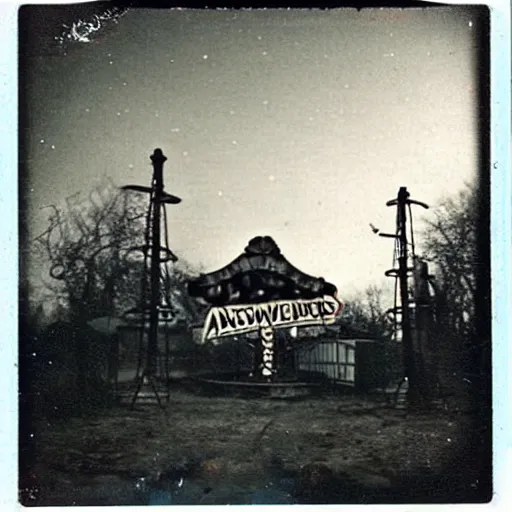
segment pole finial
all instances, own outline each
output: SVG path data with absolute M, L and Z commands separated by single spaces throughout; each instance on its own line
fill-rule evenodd
M 160 148 L 156 148 L 150 158 L 154 164 L 163 164 L 167 159 L 167 157 L 165 156 Z

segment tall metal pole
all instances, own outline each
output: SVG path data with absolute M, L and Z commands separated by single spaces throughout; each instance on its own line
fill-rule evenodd
M 153 186 L 153 209 L 151 239 L 150 280 L 150 300 L 149 331 L 147 358 L 147 376 L 150 378 L 154 377 L 156 370 L 156 362 L 158 347 L 158 332 L 160 296 L 160 256 L 161 232 L 160 228 L 161 214 L 161 202 L 163 194 L 163 164 L 167 159 L 160 149 L 155 149 L 153 154 L 150 157 L 154 168 L 152 188 Z
M 407 191 L 406 187 L 400 187 L 397 198 L 398 218 L 399 253 L 398 262 L 399 266 L 398 273 L 401 304 L 401 324 L 402 336 L 403 356 L 405 375 L 409 383 L 409 391 L 412 395 L 415 391 L 416 382 L 414 368 L 414 360 L 410 319 L 408 285 L 408 260 L 406 209 L 407 201 L 410 195 Z
M 146 223 L 145 244 L 133 249 L 142 250 L 144 254 L 144 275 L 142 281 L 142 293 L 141 308 L 132 308 L 125 313 L 126 317 L 135 313 L 141 313 L 140 346 L 141 351 L 136 376 L 137 387 L 132 399 L 132 408 L 143 385 L 149 383 L 160 406 L 161 402 L 156 382 L 159 372 L 158 363 L 158 352 L 159 324 L 173 322 L 175 318 L 172 307 L 168 300 L 166 306 L 162 302 L 163 295 L 162 286 L 162 266 L 169 261 L 176 262 L 177 258 L 168 247 L 167 238 L 167 222 L 165 212 L 162 219 L 162 208 L 167 204 L 180 204 L 181 198 L 164 192 L 163 173 L 163 166 L 167 158 L 163 155 L 162 150 L 157 148 L 150 157 L 153 167 L 153 172 L 151 186 L 131 185 L 122 186 L 122 190 L 146 193 L 150 195 L 150 201 Z M 165 380 L 167 387 L 167 399 L 169 399 L 168 358 L 168 340 L 166 336 L 165 347 Z M 143 349 L 145 353 L 145 364 L 141 376 L 139 372 L 144 358 Z M 149 291 L 149 306 L 146 302 L 146 291 Z M 162 225 L 166 238 L 162 244 Z M 149 290 L 147 290 L 147 277 L 149 273 Z M 149 327 L 146 326 L 149 315 Z
M 428 386 L 421 356 L 415 352 L 414 342 L 411 324 L 410 309 L 411 302 L 408 290 L 410 268 L 408 266 L 409 255 L 407 233 L 407 209 L 413 204 L 428 209 L 428 205 L 422 202 L 410 199 L 410 195 L 406 187 L 400 187 L 396 199 L 388 201 L 386 206 L 397 206 L 397 227 L 396 234 L 379 233 L 379 236 L 394 238 L 396 242 L 395 248 L 398 261 L 398 267 L 386 271 L 385 276 L 397 278 L 399 286 L 401 308 L 397 308 L 395 293 L 395 307 L 391 310 L 395 315 L 400 314 L 401 318 L 402 344 L 402 352 L 404 371 L 404 377 L 408 382 L 408 401 L 411 406 L 422 406 L 428 399 Z M 412 226 L 412 216 L 411 219 L 411 240 L 413 241 Z M 413 243 L 412 248 L 412 257 L 415 257 Z M 417 344 L 420 345 L 420 339 L 417 335 Z

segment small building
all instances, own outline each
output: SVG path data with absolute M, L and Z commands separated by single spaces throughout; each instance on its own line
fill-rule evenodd
M 336 325 L 327 327 L 305 328 L 297 332 L 297 349 L 295 353 L 295 365 L 297 370 L 321 374 L 333 385 L 349 387 L 361 392 L 366 392 L 376 389 L 386 388 L 390 383 L 400 378 L 396 371 L 397 363 L 400 359 L 400 347 L 396 343 L 381 340 L 364 332 L 349 329 L 344 326 Z
M 185 321 L 170 326 L 163 324 L 158 328 L 157 355 L 157 365 L 159 365 L 161 375 L 168 375 L 171 379 L 185 377 L 192 366 L 196 347 L 192 339 L 192 334 Z M 118 383 L 135 380 L 138 370 L 140 372 L 146 361 L 147 353 L 147 336 L 142 336 L 141 327 L 136 324 L 125 323 L 118 326 L 116 335 L 117 355 L 117 369 L 116 374 Z M 165 369 L 166 360 L 168 364 Z
M 387 386 L 386 371 L 383 367 L 385 358 L 383 352 L 382 342 L 371 339 L 335 339 L 325 338 L 317 342 L 310 348 L 301 349 L 296 352 L 296 366 L 299 371 L 305 371 L 323 374 L 332 384 L 352 387 L 359 391 L 371 391 L 372 389 L 383 388 Z

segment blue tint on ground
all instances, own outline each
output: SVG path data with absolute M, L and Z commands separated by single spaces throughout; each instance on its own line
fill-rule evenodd
M 147 505 L 168 505 L 172 504 L 172 493 L 167 491 L 157 490 L 153 490 L 149 492 L 149 497 Z
M 282 490 L 278 489 L 264 489 L 255 491 L 252 495 L 251 504 L 265 505 L 266 504 L 293 504 L 294 502 L 290 494 Z
M 295 482 L 293 478 L 282 478 L 268 482 L 260 488 L 255 490 L 224 482 L 211 488 L 205 488 L 192 480 L 182 481 L 180 486 L 169 489 L 159 489 L 150 487 L 144 479 L 139 479 L 135 486 L 135 493 L 138 503 L 150 506 L 157 505 L 212 505 L 242 504 L 244 505 L 293 504 L 298 502 L 293 498 L 293 491 L 295 487 Z

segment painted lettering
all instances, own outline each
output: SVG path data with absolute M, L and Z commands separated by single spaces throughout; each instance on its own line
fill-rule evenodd
M 212 340 L 220 337 L 251 332 L 263 327 L 274 327 L 272 328 L 328 324 L 334 322 L 335 317 L 342 310 L 342 304 L 336 298 L 328 296 L 319 299 L 303 300 L 276 301 L 264 303 L 228 306 L 211 308 L 206 317 L 203 332 L 203 341 Z
M 290 321 L 292 317 L 291 314 L 291 305 L 288 303 L 284 303 L 279 305 L 280 315 L 282 320 L 285 321 Z

